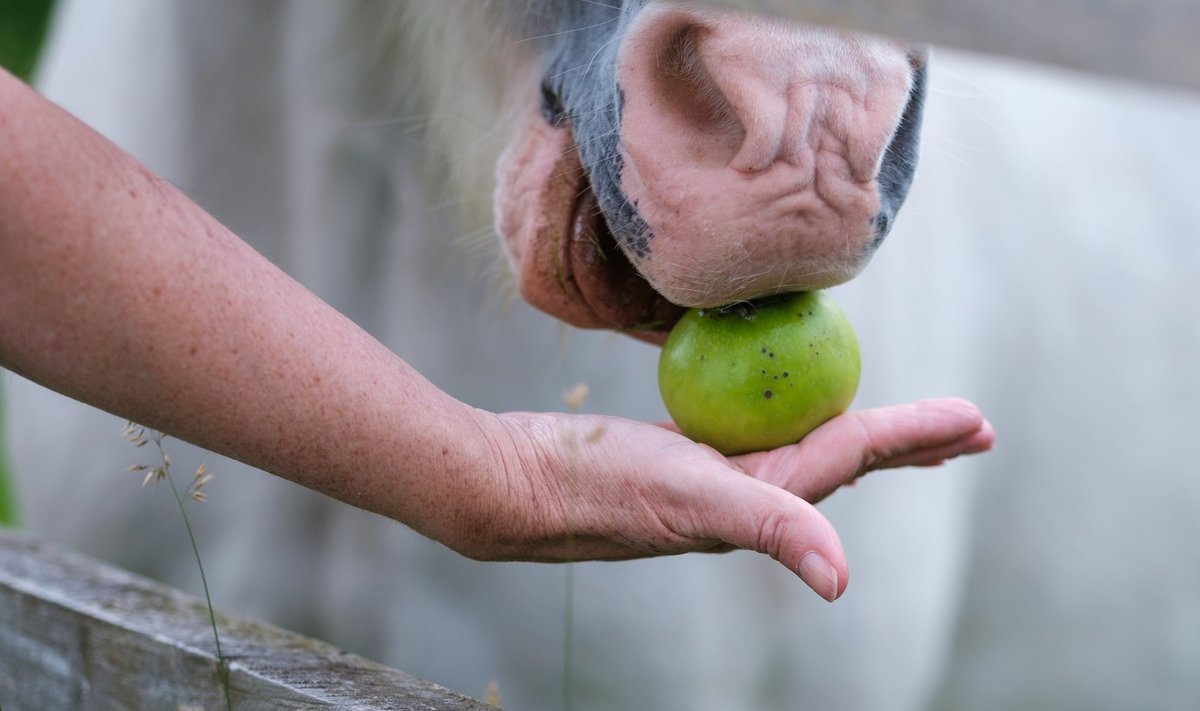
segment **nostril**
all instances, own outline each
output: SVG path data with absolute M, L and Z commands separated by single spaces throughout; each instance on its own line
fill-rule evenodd
M 699 57 L 699 44 L 697 36 L 698 28 L 692 24 L 681 24 L 666 39 L 656 56 L 656 63 L 663 80 L 670 82 L 679 82 L 696 85 L 704 81 L 706 72 Z
M 659 110 L 670 114 L 680 129 L 680 135 L 687 136 L 695 151 L 694 160 L 708 164 L 728 164 L 738 152 L 744 140 L 745 128 L 729 98 L 705 61 L 703 40 L 707 29 L 683 15 L 677 23 L 658 35 L 660 44 L 653 56 L 652 93 Z
M 702 15 L 681 12 L 657 18 L 656 27 L 636 40 L 648 62 L 654 108 L 677 126 L 678 136 L 690 146 L 689 161 L 707 166 L 726 167 L 750 174 L 766 169 L 780 156 L 786 136 L 788 107 L 786 72 L 779 69 L 764 69 L 762 60 L 747 51 L 746 41 L 754 33 L 738 21 L 705 19 Z M 786 64 L 791 58 L 786 51 L 778 56 Z M 635 58 L 628 67 L 636 73 Z
M 658 64 L 664 80 L 672 83 L 679 100 L 675 108 L 694 120 L 715 125 L 719 130 L 741 130 L 740 120 L 725 94 L 710 72 L 705 62 L 701 47 L 701 36 L 705 30 L 696 25 L 684 25 L 666 44 L 658 56 Z

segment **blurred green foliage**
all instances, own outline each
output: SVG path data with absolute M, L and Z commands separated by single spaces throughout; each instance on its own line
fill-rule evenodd
M 53 12 L 55 0 L 0 0 L 0 65 L 27 82 L 32 78 L 38 56 L 44 42 Z
M 15 495 L 13 490 L 12 479 L 8 469 L 8 453 L 5 446 L 4 425 L 4 414 L 5 410 L 2 386 L 0 389 L 0 527 L 9 527 L 17 525 L 17 509 Z M 4 371 L 0 370 L 0 377 L 4 376 Z
M 54 10 L 54 0 L 0 0 L 0 65 L 25 81 L 32 79 Z M 8 462 L 8 453 L 5 444 L 3 381 L 0 379 L 0 526 L 11 526 L 17 523 L 17 509 Z

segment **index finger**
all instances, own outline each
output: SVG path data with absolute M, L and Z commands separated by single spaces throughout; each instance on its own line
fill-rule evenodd
M 819 501 L 840 487 L 873 470 L 912 465 L 934 465 L 957 456 L 982 452 L 991 448 L 994 442 L 994 430 L 976 406 L 964 399 L 946 398 L 848 413 L 826 422 L 798 443 L 774 450 L 735 457 L 733 461 L 754 477 L 776 485 L 811 502 Z

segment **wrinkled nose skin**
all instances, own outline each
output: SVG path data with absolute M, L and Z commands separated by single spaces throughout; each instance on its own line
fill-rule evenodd
M 569 242 L 585 220 L 577 203 L 580 192 L 592 193 L 617 248 L 656 294 L 679 306 L 716 306 L 775 293 L 828 287 L 851 278 L 863 268 L 888 231 L 912 181 L 916 161 L 925 78 L 925 54 L 885 39 L 670 4 L 634 2 L 623 5 L 581 2 L 571 23 L 605 30 L 566 32 L 547 50 L 540 111 L 500 166 L 499 223 L 522 280 L 583 279 L 589 262 L 558 249 L 538 267 L 529 242 L 531 216 L 545 234 L 560 233 Z M 582 325 L 607 325 L 573 313 L 567 320 Z M 540 132 L 539 142 L 555 146 L 540 154 L 529 136 Z M 575 307 L 538 304 L 559 316 Z M 558 181 L 559 196 L 550 197 L 545 186 Z M 522 284 L 522 292 L 537 295 L 540 286 Z M 576 159 L 587 183 L 572 183 L 577 172 Z

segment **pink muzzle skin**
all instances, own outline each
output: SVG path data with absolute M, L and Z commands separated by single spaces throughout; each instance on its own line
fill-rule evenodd
M 620 187 L 650 228 L 649 254 L 637 266 L 654 288 L 674 303 L 710 308 L 775 293 L 825 288 L 856 276 L 872 255 L 881 203 L 877 178 L 885 152 L 901 119 L 913 83 L 907 48 L 890 40 L 733 14 L 665 5 L 648 7 L 631 26 L 618 56 L 618 79 L 625 95 L 620 130 L 623 165 Z

